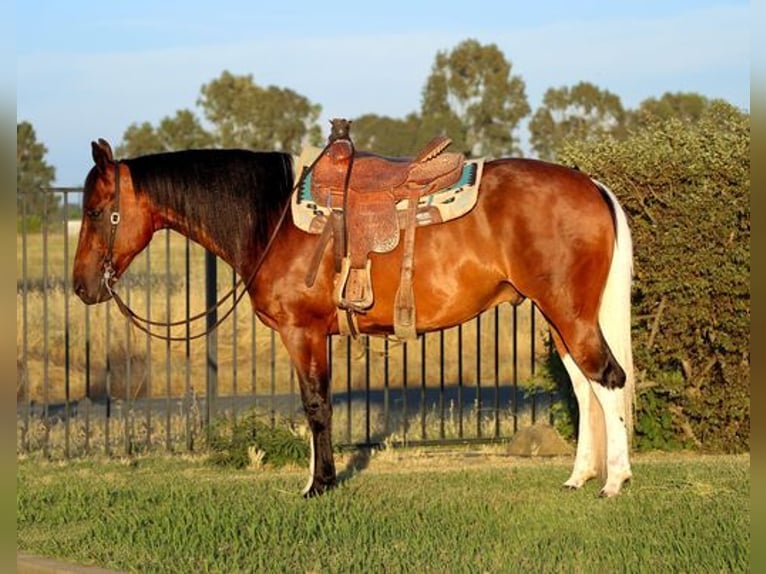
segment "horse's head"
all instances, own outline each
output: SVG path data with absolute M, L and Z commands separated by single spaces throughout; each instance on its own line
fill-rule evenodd
M 82 223 L 73 266 L 73 287 L 78 296 L 88 305 L 111 299 L 110 289 L 136 255 L 149 243 L 153 232 L 153 221 L 147 198 L 137 196 L 133 188 L 128 167 L 114 160 L 110 145 L 101 138 L 97 142 L 92 142 L 92 154 L 95 165 L 90 171 L 86 179 L 83 195 Z

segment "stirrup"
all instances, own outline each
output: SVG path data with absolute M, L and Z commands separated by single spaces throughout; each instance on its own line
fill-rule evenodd
M 336 279 L 333 295 L 334 304 L 341 309 L 354 311 L 362 313 L 371 307 L 374 302 L 371 277 L 371 260 L 367 259 L 364 269 L 351 268 L 350 257 L 343 257 L 341 264 L 341 270 Z

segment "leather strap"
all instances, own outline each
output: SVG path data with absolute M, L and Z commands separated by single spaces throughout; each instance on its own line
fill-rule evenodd
M 406 223 L 403 248 L 402 264 L 399 287 L 396 294 L 394 308 L 394 334 L 401 339 L 417 339 L 414 293 L 413 286 L 414 264 L 414 247 L 418 198 L 418 190 L 411 191 L 408 200 L 408 206 L 406 214 Z

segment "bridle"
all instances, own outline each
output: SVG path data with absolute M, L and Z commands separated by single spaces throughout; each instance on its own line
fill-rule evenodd
M 111 286 L 115 279 L 116 274 L 113 263 L 113 251 L 117 228 L 121 220 L 119 208 L 120 204 L 120 174 L 119 161 L 115 161 L 114 166 L 115 190 L 113 202 L 110 211 L 110 226 L 107 251 L 103 259 L 103 284 L 110 295 L 114 296 Z
M 195 315 L 182 320 L 169 322 L 153 320 L 140 316 L 129 307 L 112 287 L 117 275 L 113 262 L 114 254 L 114 245 L 118 227 L 121 221 L 120 209 L 120 184 L 119 161 L 115 161 L 114 165 L 115 189 L 114 197 L 110 212 L 110 226 L 107 250 L 102 260 L 102 282 L 105 288 L 117 305 L 120 312 L 140 330 L 153 337 L 167 341 L 184 341 L 197 339 L 205 336 L 214 330 L 229 317 L 247 292 L 251 284 L 269 252 L 290 208 L 289 198 L 285 205 L 264 249 L 246 281 L 241 277 L 231 289 L 214 304 L 204 311 Z M 234 299 L 230 308 L 213 324 L 205 328 L 202 332 L 186 336 L 173 336 L 156 332 L 151 327 L 163 328 L 167 329 L 184 325 L 189 325 L 213 313 L 230 298 Z M 244 288 L 237 294 L 236 292 L 243 284 Z

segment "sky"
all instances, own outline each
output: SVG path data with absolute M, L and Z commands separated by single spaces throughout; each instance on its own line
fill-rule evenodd
M 524 82 L 532 111 L 540 105 L 545 90 L 587 81 L 618 95 L 626 108 L 636 107 L 642 100 L 669 92 L 696 92 L 711 98 L 722 98 L 740 108 L 750 111 L 751 13 L 750 2 L 729 0 L 562 0 L 402 1 L 369 2 L 284 0 L 261 2 L 250 0 L 133 0 L 126 2 L 71 0 L 19 0 L 16 4 L 16 122 L 29 121 L 48 150 L 46 161 L 56 169 L 55 186 L 80 186 L 92 164 L 89 142 L 102 136 L 116 146 L 129 125 L 148 121 L 153 124 L 185 107 L 203 116 L 196 104 L 201 87 L 227 70 L 235 74 L 252 74 L 254 83 L 292 89 L 323 107 L 320 122 L 327 134 L 330 118 L 375 114 L 399 118 L 419 110 L 421 93 L 438 52 L 449 51 L 468 38 L 498 47 Z

